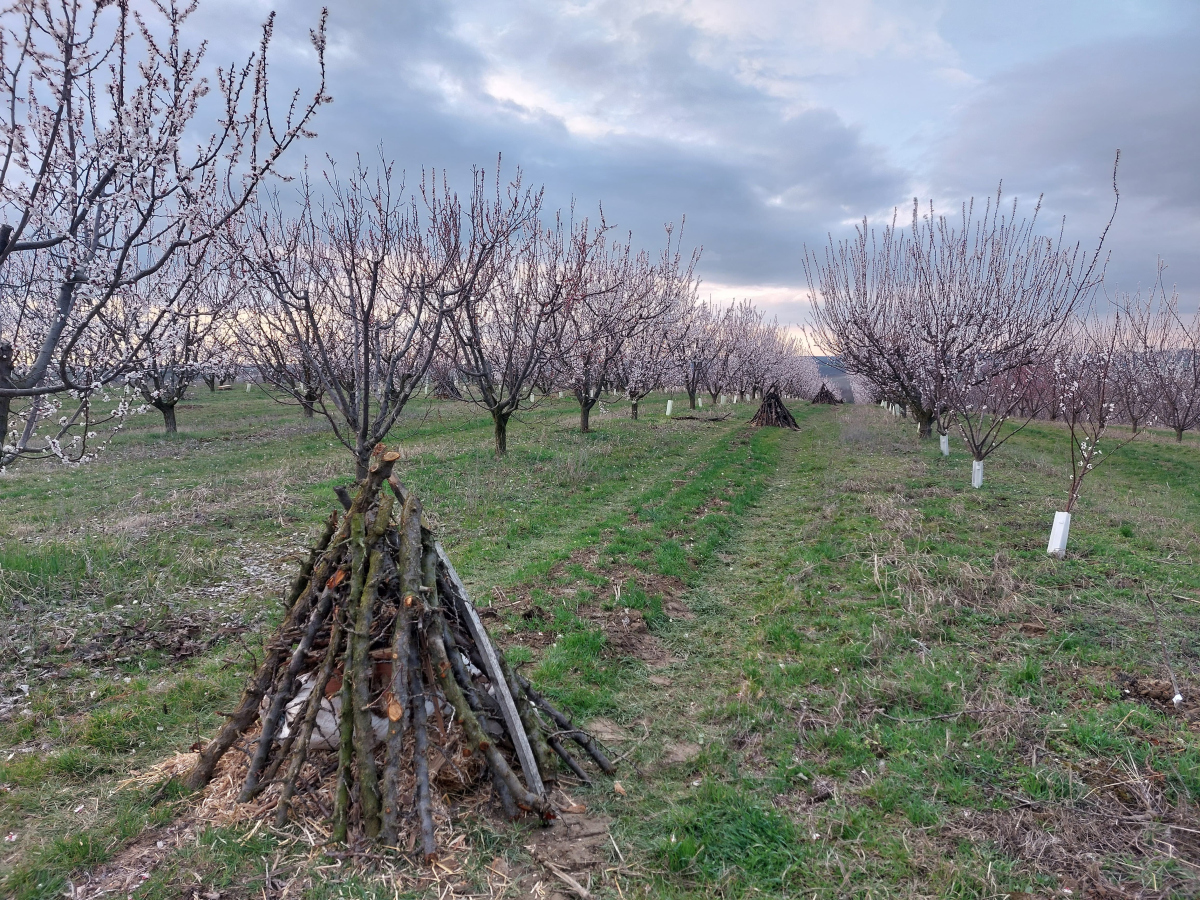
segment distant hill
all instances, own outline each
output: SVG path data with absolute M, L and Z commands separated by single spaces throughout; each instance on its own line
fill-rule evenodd
M 833 365 L 835 357 L 823 356 L 814 356 L 813 358 L 817 361 L 819 369 L 819 374 L 823 377 L 827 377 L 836 378 L 845 374 Z
M 819 376 L 827 381 L 831 386 L 836 385 L 843 399 L 847 402 L 857 402 L 857 398 L 854 398 L 848 377 L 838 368 L 834 364 L 836 358 L 828 356 L 813 356 L 817 363 Z

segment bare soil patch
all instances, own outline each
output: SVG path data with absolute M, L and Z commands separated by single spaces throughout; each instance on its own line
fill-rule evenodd
M 77 900 L 93 900 L 107 895 L 128 896 L 141 886 L 160 865 L 175 851 L 197 840 L 198 830 L 204 826 L 188 816 L 173 823 L 143 832 L 107 863 L 82 875 L 81 879 L 73 883 L 71 896 Z M 211 900 L 210 893 L 202 888 L 199 895 L 204 900 Z
M 1200 704 L 1195 687 L 1185 683 L 1180 683 L 1180 690 L 1184 698 L 1177 708 L 1174 703 L 1175 689 L 1170 681 L 1146 677 L 1138 677 L 1125 673 L 1117 673 L 1115 680 L 1124 698 L 1139 701 L 1163 713 L 1182 716 L 1192 723 L 1200 723 Z
M 641 611 L 632 609 L 603 610 L 593 608 L 580 611 L 581 616 L 590 620 L 603 630 L 607 638 L 606 655 L 628 656 L 640 659 L 652 668 L 664 668 L 676 661 L 659 638 L 650 633 Z
M 660 575 L 628 566 L 602 567 L 597 551 L 579 549 L 551 569 L 545 582 L 547 592 L 557 600 L 574 600 L 581 590 L 594 590 L 600 586 L 595 582 L 603 578 L 612 588 L 611 598 L 602 601 L 590 600 L 577 605 L 575 612 L 581 618 L 591 622 L 606 634 L 608 642 L 608 655 L 623 655 L 640 659 L 652 668 L 662 668 L 675 661 L 661 640 L 649 631 L 643 610 L 622 606 L 620 588 L 632 581 L 647 595 L 661 598 L 663 613 L 671 619 L 693 620 L 696 614 L 679 598 L 686 588 L 678 577 Z M 480 609 L 480 616 L 493 621 L 499 620 L 503 613 L 519 616 L 525 622 L 545 625 L 541 630 L 508 628 L 503 634 L 503 643 L 524 645 L 536 654 L 555 642 L 557 636 L 552 624 L 554 614 L 534 600 L 530 588 L 522 587 L 510 593 L 494 590 L 494 605 Z M 595 579 L 580 578 L 572 569 L 580 569 L 595 575 Z

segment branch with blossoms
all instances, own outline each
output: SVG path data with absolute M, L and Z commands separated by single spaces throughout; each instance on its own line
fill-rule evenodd
M 0 110 L 0 444 L 0 466 L 23 456 L 52 455 L 81 462 L 88 453 L 62 453 L 62 436 L 31 437 L 49 409 L 76 402 L 82 405 L 65 420 L 80 423 L 90 420 L 92 396 L 109 384 L 121 384 L 139 356 L 173 318 L 166 308 L 133 340 L 117 345 L 105 336 L 125 294 L 168 269 L 177 256 L 193 259 L 240 215 L 290 146 L 309 135 L 316 110 L 331 99 L 325 91 L 325 13 L 310 35 L 320 82 L 310 96 L 297 92 L 277 107 L 269 92 L 268 53 L 275 17 L 266 21 L 259 46 L 242 64 L 217 69 L 212 83 L 201 74 L 206 49 L 183 46 L 182 29 L 197 5 L 160 0 L 134 11 L 128 3 L 15 0 L 0 19 L 0 93 L 7 101 Z M 213 102 L 218 106 L 217 127 L 197 144 L 193 133 L 198 116 Z
M 580 432 L 590 431 L 590 413 L 600 400 L 600 393 L 617 375 L 617 364 L 626 341 L 647 323 L 661 316 L 667 309 L 670 300 L 655 291 L 655 267 L 645 252 L 635 252 L 630 237 L 612 242 L 607 248 L 593 256 L 584 272 L 577 291 L 562 305 L 551 333 L 554 341 L 552 364 L 556 382 L 572 392 L 580 407 Z M 599 230 L 609 230 L 601 217 Z
M 662 309 L 661 314 L 651 317 L 632 330 L 623 344 L 614 365 L 614 380 L 620 385 L 631 405 L 631 418 L 638 419 L 640 402 L 652 392 L 665 386 L 670 379 L 678 377 L 676 348 L 685 337 L 685 318 L 695 305 L 699 284 L 695 271 L 701 250 L 697 247 L 685 264 L 681 248 L 682 227 L 677 237 L 673 225 L 667 225 L 667 242 L 653 275 L 651 309 Z
M 1152 401 L 1150 416 L 1174 431 L 1176 441 L 1182 441 L 1183 433 L 1200 425 L 1200 310 L 1187 317 L 1181 312 L 1178 291 L 1167 292 L 1163 280 L 1164 266 L 1160 265 L 1153 288 L 1122 301 L 1129 324 L 1130 338 L 1127 342 L 1130 355 L 1126 380 L 1133 384 L 1121 395 L 1126 409 L 1132 409 L 1134 402 Z
M 1120 371 L 1117 364 L 1129 325 L 1118 309 L 1110 318 L 1102 319 L 1095 312 L 1086 320 L 1078 322 L 1064 352 L 1055 361 L 1056 370 L 1072 372 L 1059 401 L 1059 411 L 1070 435 L 1071 479 L 1065 511 L 1073 512 L 1085 478 L 1106 461 L 1118 450 L 1135 439 L 1140 432 L 1133 429 L 1117 438 L 1105 440 L 1110 426 L 1118 420 L 1119 409 L 1117 401 Z
M 489 288 L 466 294 L 447 321 L 458 373 L 463 377 L 461 392 L 467 400 L 487 410 L 493 419 L 494 448 L 497 458 L 507 453 L 508 422 L 519 409 L 530 409 L 540 401 L 534 390 L 536 381 L 552 366 L 556 327 L 561 327 L 563 307 L 581 292 L 589 268 L 606 243 L 604 230 L 592 228 L 587 219 L 555 213 L 552 225 L 541 218 L 542 190 L 526 193 L 527 204 L 510 239 L 496 254 Z

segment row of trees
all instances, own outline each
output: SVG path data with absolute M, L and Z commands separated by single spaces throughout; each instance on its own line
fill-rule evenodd
M 1088 374 L 1080 369 L 1082 359 L 1095 366 L 1096 346 L 1112 346 L 1104 368 L 1112 384 L 1106 395 L 1116 420 L 1138 429 L 1152 423 L 1171 428 L 1178 438 L 1200 421 L 1200 317 L 1181 315 L 1178 296 L 1165 290 L 1161 274 L 1149 291 L 1096 298 L 1103 274 L 1103 234 L 1094 252 L 1037 232 L 1037 208 L 1029 219 L 1018 218 L 1015 202 L 1005 213 L 999 194 L 979 215 L 969 203 L 956 221 L 915 206 L 907 228 L 894 221 L 877 233 L 863 224 L 851 240 L 830 244 L 823 254 L 806 254 L 818 341 L 838 357 L 848 373 L 864 383 L 870 399 L 899 406 L 915 420 L 923 438 L 956 426 L 976 459 L 981 461 L 1013 435 L 1017 426 L 1036 417 L 1062 419 Z
M 72 462 L 87 456 L 97 398 L 108 399 L 105 414 L 119 422 L 138 403 L 160 410 L 168 431 L 176 430 L 175 408 L 192 384 L 203 378 L 211 388 L 241 372 L 252 372 L 280 399 L 324 416 L 363 472 L 372 448 L 386 437 L 414 393 L 432 380 L 444 391 L 486 409 L 494 421 L 496 454 L 506 452 L 509 420 L 555 390 L 572 392 L 579 405 L 582 431 L 605 391 L 627 397 L 633 417 L 649 391 L 681 385 L 695 407 L 703 394 L 753 396 L 774 385 L 796 395 L 815 392 L 816 366 L 801 342 L 746 301 L 723 307 L 699 301 L 698 251 L 685 255 L 676 229 L 668 225 L 664 248 L 656 259 L 636 250 L 629 235 L 616 239 L 608 223 L 567 212 L 546 213 L 541 192 L 476 171 L 465 199 L 432 173 L 410 191 L 390 162 L 342 171 L 331 161 L 318 178 L 305 171 L 294 192 L 273 191 L 248 199 L 202 242 L 176 250 L 149 274 L 112 285 L 101 312 L 60 353 L 64 372 L 86 358 L 92 380 L 42 378 L 42 383 L 64 388 L 77 401 L 76 416 L 52 416 L 61 406 L 26 401 L 13 418 L 24 427 L 10 430 L 4 463 L 23 455 L 55 455 Z M 12 280 L 2 294 L 15 321 L 48 316 L 37 279 Z M 9 369 L 32 383 L 37 372 L 14 360 Z
M 1051 553 L 1064 551 L 1069 517 L 1086 477 L 1148 424 L 1172 429 L 1177 439 L 1200 422 L 1200 314 L 1182 315 L 1178 295 L 1165 289 L 1161 267 L 1151 290 L 1135 293 L 1102 294 L 1104 229 L 1094 250 L 1085 253 L 1081 246 L 1037 232 L 1038 206 L 1029 218 L 1019 218 L 1015 203 L 1005 211 L 999 194 L 979 213 L 968 203 L 955 221 L 915 205 L 907 228 L 894 221 L 876 234 L 864 222 L 851 240 L 831 243 L 822 254 L 805 254 L 819 342 L 836 354 L 854 382 L 856 398 L 877 401 L 914 418 L 921 437 L 943 436 L 956 427 L 973 457 L 973 486 L 981 487 L 983 461 L 1036 417 L 1065 422 L 1070 439 L 1072 475 L 1060 533 L 1057 527 Z M 1131 426 L 1117 434 L 1110 430 L 1115 423 Z M 1113 189 L 1119 203 L 1114 166 Z
M 571 392 L 579 406 L 581 431 L 589 431 L 591 412 L 607 391 L 626 397 L 636 419 L 639 403 L 651 390 L 683 384 L 695 406 L 701 392 L 753 394 L 775 384 L 793 390 L 814 389 L 815 367 L 795 339 L 746 301 L 723 309 L 698 300 L 697 253 L 685 254 L 675 227 L 667 226 L 665 245 L 657 258 L 636 249 L 630 235 L 616 237 L 604 219 L 545 209 L 543 191 L 525 188 L 519 174 L 511 182 L 476 170 L 466 199 L 450 190 L 444 176 L 426 175 L 411 193 L 388 162 L 372 168 L 357 165 L 343 177 L 331 163 L 318 190 L 307 177 L 301 184 L 298 210 L 274 195 L 253 210 L 229 247 L 244 295 L 233 319 L 234 347 L 279 397 L 324 414 L 363 472 L 372 448 L 387 435 L 414 392 L 432 380 L 440 390 L 485 409 L 493 420 L 496 455 L 506 453 L 509 422 L 518 411 L 536 406 L 552 391 Z
M 127 3 L 14 0 L 0 16 L 0 308 L 0 469 L 22 456 L 51 454 L 74 460 L 87 459 L 102 421 L 120 422 L 133 403 L 127 382 L 145 377 L 152 401 L 172 391 L 171 365 L 145 364 L 168 344 L 202 345 L 212 337 L 216 311 L 195 300 L 217 292 L 216 245 L 237 223 L 285 152 L 307 135 L 317 108 L 329 101 L 324 78 L 325 14 L 311 36 L 317 84 L 310 94 L 295 92 L 274 104 L 269 90 L 268 55 L 274 22 L 268 18 L 258 49 L 241 63 L 218 69 L 211 81 L 200 73 L 205 51 L 185 48 L 180 33 L 195 7 L 162 0 L 133 11 Z M 205 138 L 203 120 L 217 121 Z
M 181 34 L 193 6 L 166 0 L 133 13 L 128 5 L 16 0 L 0 24 L 0 88 L 7 96 L 0 132 L 0 469 L 23 457 L 56 456 L 71 463 L 89 459 L 131 411 L 155 407 L 173 432 L 176 405 L 197 379 L 215 384 L 251 370 L 281 399 L 325 416 L 363 470 L 372 447 L 387 436 L 414 392 L 432 378 L 447 392 L 485 408 L 495 422 L 496 453 L 505 453 L 509 420 L 553 390 L 571 391 L 579 403 L 582 430 L 605 390 L 629 398 L 633 416 L 650 390 L 682 385 L 695 408 L 702 393 L 752 395 L 774 385 L 792 393 L 812 393 L 817 370 L 797 340 L 746 301 L 726 308 L 700 302 L 695 254 L 682 251 L 679 231 L 668 226 L 663 252 L 652 258 L 598 217 L 546 210 L 542 192 L 477 171 L 463 197 L 450 188 L 446 175 L 425 174 L 413 190 L 388 161 L 302 174 L 294 192 L 262 187 L 288 149 L 310 134 L 313 116 L 329 99 L 324 86 L 324 16 L 311 35 L 317 83 L 311 94 L 292 93 L 279 105 L 270 98 L 267 58 L 274 22 L 268 19 L 258 50 L 242 63 L 203 77 L 204 51 L 185 48 Z M 199 123 L 210 117 L 218 127 L 197 145 Z

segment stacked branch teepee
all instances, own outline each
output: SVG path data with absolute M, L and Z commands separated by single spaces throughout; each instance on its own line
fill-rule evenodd
M 549 819 L 555 816 L 545 785 L 556 782 L 557 755 L 578 779 L 589 780 L 585 771 L 563 746 L 562 739 L 573 741 L 607 774 L 615 769 L 590 736 L 576 727 L 509 666 L 502 651 L 492 643 L 454 569 L 423 518 L 420 500 L 390 475 L 398 454 L 377 446 L 366 477 L 343 516 L 333 514 L 290 590 L 285 619 L 266 647 L 266 657 L 248 683 L 240 703 L 186 777 L 191 788 L 206 786 L 231 747 L 243 750 L 241 802 L 272 793 L 275 824 L 281 827 L 306 793 L 332 786 L 332 806 L 315 805 L 329 816 L 331 840 L 344 843 L 352 833 L 394 848 L 418 830 L 425 859 L 437 856 L 430 764 L 444 761 L 462 774 L 452 759 L 455 745 L 472 762 L 475 781 L 490 780 L 495 796 L 510 819 L 525 811 Z
M 794 418 L 783 402 L 779 390 L 771 387 L 765 394 L 760 407 L 750 421 L 750 425 L 759 426 L 784 427 L 791 429 L 799 429 Z
M 836 405 L 842 403 L 832 392 L 823 381 L 820 389 L 811 402 L 815 405 Z

